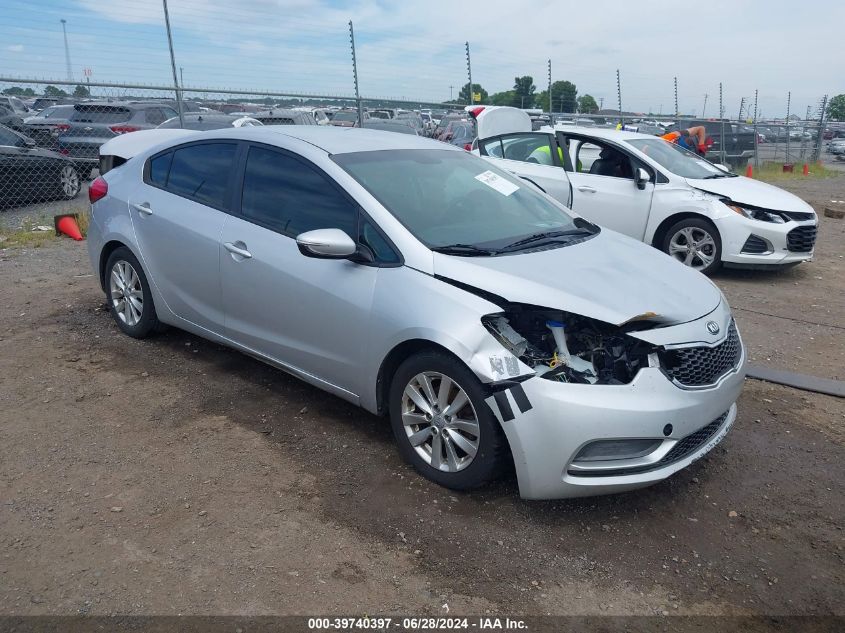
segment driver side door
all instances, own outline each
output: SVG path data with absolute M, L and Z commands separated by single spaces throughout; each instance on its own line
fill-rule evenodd
M 359 226 L 366 221 L 357 204 L 327 174 L 301 156 L 275 147 L 251 144 L 243 158 L 236 212 L 228 217 L 221 234 L 220 269 L 226 337 L 349 400 L 362 391 L 360 370 L 374 290 L 379 271 L 379 249 L 373 245 L 373 232 Z M 303 255 L 296 242 L 296 236 L 307 231 L 325 228 L 341 229 L 354 240 L 368 245 L 376 261 L 360 263 L 344 259 L 320 259 Z

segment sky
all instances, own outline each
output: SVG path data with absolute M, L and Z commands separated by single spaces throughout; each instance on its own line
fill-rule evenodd
M 814 114 L 823 95 L 845 92 L 845 56 L 841 52 L 841 26 L 845 21 L 845 2 L 838 0 L 709 0 L 705 4 L 662 0 L 530 0 L 479 0 L 468 2 L 440 0 L 168 0 L 175 57 L 188 88 L 251 90 L 345 96 L 354 95 L 348 21 L 354 22 L 360 93 L 365 97 L 387 97 L 440 102 L 451 98 L 467 80 L 465 44 L 469 40 L 473 80 L 490 93 L 511 89 L 515 76 L 532 75 L 539 92 L 548 85 L 548 59 L 552 67 L 552 81 L 567 79 L 608 107 L 617 107 L 616 69 L 620 71 L 623 110 L 670 113 L 674 111 L 674 77 L 678 80 L 679 110 L 701 116 L 706 101 L 705 116 L 718 116 L 721 82 L 725 115 L 736 116 L 743 97 L 752 103 L 757 89 L 760 116 L 785 116 L 790 91 L 790 112 L 804 116 L 809 105 Z M 67 78 L 61 20 L 66 19 L 73 78 L 82 82 L 87 71 L 91 81 L 172 86 L 173 80 L 161 0 L 4 0 L 0 17 L 0 76 L 60 80 Z

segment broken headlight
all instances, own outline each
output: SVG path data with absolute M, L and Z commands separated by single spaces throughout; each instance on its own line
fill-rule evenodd
M 626 384 L 631 382 L 640 369 L 649 365 L 648 355 L 655 350 L 654 346 L 627 335 L 625 331 L 648 329 L 648 324 L 643 321 L 625 326 L 616 326 L 571 313 L 520 304 L 512 304 L 503 312 L 482 317 L 482 322 L 491 334 L 510 352 L 544 378 L 564 382 L 587 384 Z
M 770 223 L 782 224 L 787 221 L 783 216 L 776 212 L 760 209 L 746 207 L 735 203 L 727 199 L 721 201 L 734 212 L 747 218 Z

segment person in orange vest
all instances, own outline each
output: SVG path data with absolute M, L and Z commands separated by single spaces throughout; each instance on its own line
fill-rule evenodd
M 695 152 L 702 156 L 706 155 L 707 148 L 706 141 L 706 132 L 704 126 L 695 126 L 685 130 L 670 132 L 661 136 L 663 139 L 676 144 L 690 151 Z

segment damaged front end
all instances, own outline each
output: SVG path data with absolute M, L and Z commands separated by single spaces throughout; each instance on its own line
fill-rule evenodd
M 630 383 L 642 367 L 659 366 L 656 346 L 629 336 L 626 332 L 647 330 L 660 324 L 648 319 L 654 315 L 643 315 L 641 320 L 632 320 L 620 326 L 608 324 L 597 320 L 563 311 L 522 304 L 509 304 L 502 312 L 486 315 L 482 319 L 483 325 L 499 343 L 543 379 L 561 382 L 581 384 L 621 385 Z

